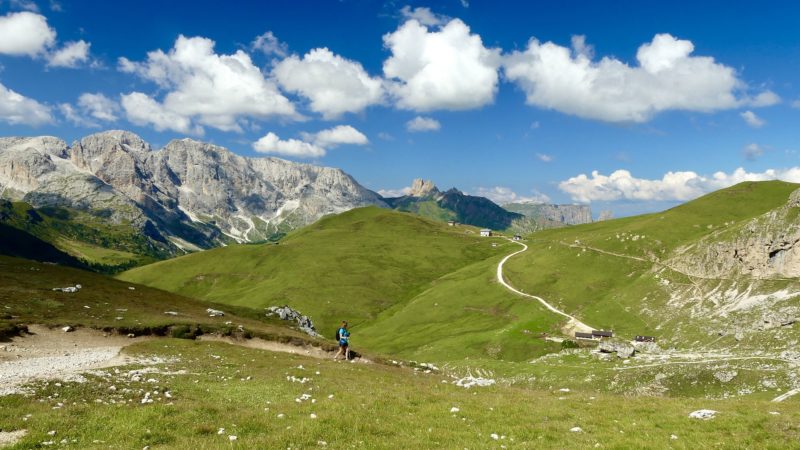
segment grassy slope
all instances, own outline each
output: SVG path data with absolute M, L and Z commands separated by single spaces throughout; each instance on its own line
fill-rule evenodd
M 500 248 L 494 248 L 466 227 L 452 227 L 413 215 L 372 207 L 354 210 L 327 218 L 290 234 L 277 245 L 234 245 L 160 262 L 123 273 L 120 278 L 207 300 L 256 308 L 287 304 L 311 316 L 321 331 L 333 330 L 339 321 L 346 318 L 355 326 L 374 320 L 380 313 L 409 300 L 428 288 L 430 282 L 472 263 L 503 252 Z
M 422 360 L 447 361 L 468 358 L 502 359 L 508 361 L 526 361 L 545 353 L 560 350 L 560 345 L 542 340 L 541 333 L 557 334 L 561 319 L 546 311 L 538 304 L 511 294 L 495 281 L 496 268 L 501 256 L 481 261 L 444 276 L 432 283 L 430 287 L 397 310 L 387 311 L 374 321 L 354 330 L 354 342 L 384 353 Z M 513 244 L 505 243 L 500 246 L 506 255 L 517 248 Z
M 373 365 L 336 363 L 221 344 L 173 340 L 142 342 L 128 349 L 127 354 L 168 358 L 170 362 L 156 367 L 164 372 L 187 371 L 186 375 L 149 374 L 138 383 L 125 375 L 130 366 L 117 375 L 110 369 L 102 371 L 106 376 L 89 375 L 90 383 L 37 384 L 33 396 L 0 396 L 0 422 L 5 430 L 28 429 L 29 433 L 14 449 L 39 447 L 42 442 L 66 440 L 78 448 L 316 448 L 325 445 L 329 448 L 500 448 L 593 448 L 598 443 L 604 448 L 785 448 L 800 439 L 798 402 L 772 403 L 757 399 L 707 400 L 680 398 L 624 397 L 580 389 L 565 393 L 557 389 L 565 385 L 557 382 L 549 390 L 504 385 L 466 390 L 440 381 L 451 378 L 412 372 L 406 369 Z M 703 407 L 719 411 L 715 419 L 707 421 L 688 419 L 688 413 Z M 140 404 L 145 392 L 155 391 L 153 404 Z M 287 381 L 287 376 L 312 378 L 306 385 Z M 301 394 L 310 394 L 315 401 L 295 402 Z M 580 434 L 568 431 L 575 426 L 583 428 Z M 496 442 L 490 437 L 493 433 L 504 437 Z M 238 436 L 234 443 L 228 435 Z
M 184 325 L 201 328 L 206 331 L 230 332 L 232 328 L 241 324 L 253 334 L 279 340 L 289 340 L 293 339 L 310 340 L 307 335 L 287 328 L 288 323 L 264 317 L 263 312 L 241 307 L 232 307 L 225 305 L 214 305 L 144 286 L 123 282 L 95 273 L 72 268 L 4 256 L 0 256 L 0 331 L 11 329 L 14 325 L 41 324 L 49 326 L 81 326 L 102 329 L 114 329 L 123 333 L 132 332 L 136 334 L 160 334 L 169 333 L 173 327 Z M 81 283 L 82 289 L 76 293 L 53 292 L 51 288 L 71 286 Z M 226 316 L 212 318 L 205 312 L 208 307 L 220 308 L 226 312 Z M 165 315 L 165 311 L 179 312 L 178 316 Z M 225 325 L 229 321 L 233 321 L 231 326 Z
M 531 236 L 530 251 L 509 261 L 507 267 L 509 280 L 518 287 L 542 296 L 596 327 L 612 328 L 629 337 L 638 334 L 669 335 L 669 327 L 657 329 L 660 318 L 658 312 L 667 309 L 667 299 L 652 271 L 652 262 L 619 257 L 580 248 L 586 246 L 613 253 L 648 259 L 655 257 L 663 261 L 676 249 L 720 229 L 726 223 L 739 224 L 784 204 L 798 185 L 781 182 L 741 183 L 664 212 L 536 233 Z M 690 280 L 678 274 L 668 273 L 675 283 L 689 284 Z
M 26 232 L 0 222 L 0 255 L 31 259 L 40 261 L 57 263 L 80 268 L 87 268 L 84 264 L 73 256 L 60 250 L 54 246 Z
M 148 239 L 128 224 L 113 224 L 104 218 L 95 216 L 89 213 L 60 207 L 35 208 L 25 202 L 11 202 L 0 199 L 0 222 L 31 234 L 82 260 L 100 271 L 111 272 L 150 262 L 168 256 L 166 249 L 154 247 Z

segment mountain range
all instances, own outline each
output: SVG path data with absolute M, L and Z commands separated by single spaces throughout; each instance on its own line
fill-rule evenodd
M 360 185 L 354 178 L 339 169 L 293 162 L 271 157 L 250 158 L 240 156 L 223 147 L 190 139 L 175 139 L 160 149 L 154 149 L 140 137 L 128 131 L 112 130 L 89 135 L 68 145 L 64 140 L 49 136 L 0 138 L 0 221 L 25 231 L 93 265 L 99 264 L 120 269 L 188 252 L 236 243 L 258 242 L 278 239 L 289 231 L 314 222 L 324 216 L 370 205 L 411 212 L 440 221 L 454 220 L 461 223 L 499 230 L 522 232 L 592 221 L 588 207 L 568 205 L 523 205 L 515 210 L 504 209 L 486 198 L 468 195 L 456 189 L 441 191 L 430 181 L 415 180 L 409 195 L 395 198 L 384 198 Z
M 173 255 L 181 252 L 214 247 L 234 242 L 248 242 L 265 240 L 316 220 L 323 216 L 367 205 L 387 206 L 378 195 L 360 185 L 349 175 L 338 169 L 291 162 L 275 158 L 248 158 L 237 155 L 222 147 L 189 139 L 173 140 L 160 150 L 155 150 L 139 136 L 126 131 L 107 131 L 88 136 L 69 145 L 54 137 L 18 137 L 0 138 L 0 197 L 16 202 L 24 202 L 48 215 L 56 209 L 93 219 L 97 226 L 128 225 L 147 238 L 153 254 Z

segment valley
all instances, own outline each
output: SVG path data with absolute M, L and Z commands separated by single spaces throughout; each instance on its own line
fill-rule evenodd
M 797 185 L 772 182 L 740 184 L 662 213 L 538 231 L 515 240 L 501 234 L 483 238 L 475 226 L 442 222 L 379 207 L 359 208 L 319 220 L 272 243 L 230 245 L 148 264 L 123 272 L 114 278 L 76 268 L 2 256 L 0 310 L 9 350 L 25 343 L 25 326 L 44 337 L 61 333 L 60 327 L 101 330 L 109 336 L 136 335 L 117 348 L 120 362 L 82 369 L 77 380 L 29 379 L 23 394 L 0 396 L 4 421 L 25 432 L 18 445 L 64 440 L 85 447 L 123 447 L 121 438 L 147 446 L 323 446 L 365 445 L 380 448 L 397 441 L 486 446 L 560 448 L 565 445 L 594 446 L 694 447 L 719 445 L 732 436 L 749 446 L 770 447 L 795 438 L 800 364 L 794 320 L 800 283 L 786 274 L 786 257 L 771 275 L 749 273 L 749 266 L 687 267 L 683 255 L 711 240 L 719 247 L 765 219 L 791 217 Z M 329 361 L 335 346 L 328 336 L 342 318 L 350 322 L 359 364 Z M 265 315 L 265 308 L 286 305 L 309 316 L 322 338 L 307 335 L 296 324 Z M 613 330 L 614 337 L 599 344 L 575 339 L 575 331 Z M 347 426 L 334 412 L 343 407 L 352 411 L 357 433 L 343 433 Z M 101 430 L 88 427 L 109 410 L 117 416 Z M 716 411 L 708 422 L 687 417 L 700 408 Z M 785 241 L 788 223 L 777 236 L 766 230 L 761 239 Z M 82 289 L 72 294 L 50 290 L 78 283 Z M 655 342 L 630 342 L 636 334 L 654 336 Z M 122 426 L 130 421 L 149 424 L 146 430 Z M 788 256 L 794 248 L 780 243 Z

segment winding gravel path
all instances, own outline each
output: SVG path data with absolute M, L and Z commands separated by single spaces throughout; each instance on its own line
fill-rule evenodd
M 528 246 L 521 242 L 508 239 L 508 241 L 522 246 L 522 249 L 508 255 L 502 259 L 498 265 L 496 278 L 499 283 L 509 290 L 518 295 L 535 300 L 542 304 L 545 308 L 554 313 L 562 316 L 568 319 L 568 323 L 561 330 L 570 335 L 576 331 L 587 332 L 591 332 L 593 328 L 574 317 L 558 309 L 546 301 L 541 297 L 525 293 L 515 288 L 505 281 L 503 270 L 504 265 L 510 258 L 528 250 Z

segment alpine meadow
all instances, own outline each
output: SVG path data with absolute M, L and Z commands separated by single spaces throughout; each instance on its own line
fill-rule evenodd
M 315 2 L 90 2 L 29 0 L 0 2 L 0 448 L 171 449 L 445 448 L 800 449 L 800 99 L 800 37 L 795 30 L 800 5 L 783 2 L 755 4 L 608 2 L 365 1 Z

